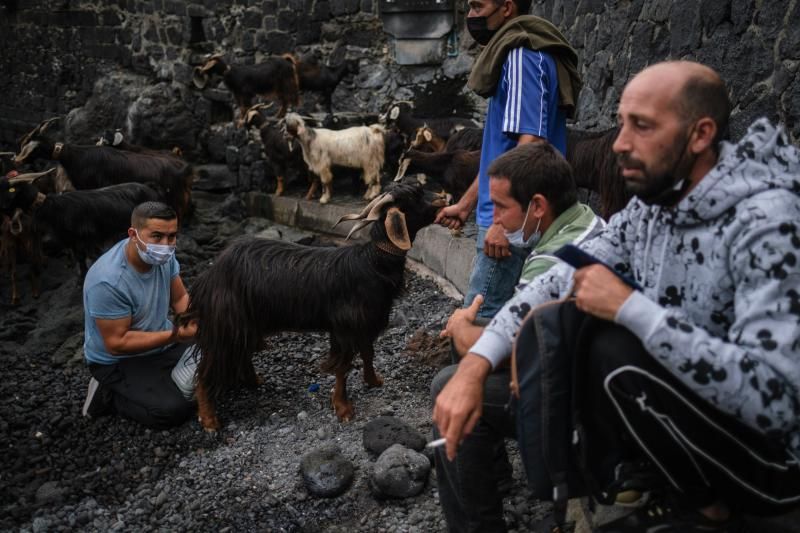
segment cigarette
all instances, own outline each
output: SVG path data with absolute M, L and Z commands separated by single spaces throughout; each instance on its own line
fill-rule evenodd
M 441 438 L 437 439 L 427 443 L 425 447 L 428 448 L 433 448 L 441 446 L 445 444 L 446 444 L 446 438 Z

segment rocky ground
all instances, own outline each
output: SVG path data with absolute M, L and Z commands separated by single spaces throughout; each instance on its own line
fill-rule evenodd
M 288 333 L 277 336 L 253 361 L 266 382 L 255 390 L 231 391 L 219 406 L 224 426 L 217 434 L 207 434 L 193 421 L 168 431 L 153 431 L 114 416 L 89 421 L 79 415 L 90 375 L 82 362 L 83 320 L 80 285 L 62 258 L 52 258 L 47 266 L 42 297 L 33 301 L 23 277 L 23 305 L 11 308 L 6 277 L 0 284 L 0 443 L 0 530 L 57 531 L 74 530 L 267 531 L 444 531 L 433 471 L 420 495 L 403 499 L 378 499 L 368 483 L 377 457 L 363 446 L 364 425 L 382 415 L 396 416 L 428 440 L 431 431 L 429 382 L 446 358 L 434 336 L 458 302 L 444 294 L 434 282 L 409 272 L 405 295 L 395 304 L 390 325 L 376 343 L 376 366 L 386 379 L 383 388 L 366 389 L 356 368 L 348 380 L 357 415 L 351 423 L 339 423 L 328 404 L 333 378 L 318 371 L 329 344 L 325 335 Z M 267 220 L 245 218 L 241 201 L 236 196 L 198 196 L 197 217 L 179 237 L 179 258 L 187 284 L 232 236 L 247 232 L 310 242 L 315 238 L 292 229 L 272 226 Z M 326 499 L 308 492 L 299 469 L 303 455 L 333 445 L 355 466 L 352 485 L 340 496 Z M 530 530 L 542 507 L 531 504 L 523 486 L 521 466 L 516 462 L 513 489 L 506 505 L 508 524 L 518 530 Z

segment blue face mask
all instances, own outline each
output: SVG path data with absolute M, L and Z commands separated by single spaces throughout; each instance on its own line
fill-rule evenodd
M 169 261 L 174 256 L 176 247 L 173 245 L 163 245 L 146 243 L 139 237 L 138 230 L 134 231 L 139 242 L 145 244 L 145 249 L 143 252 L 137 245 L 136 249 L 141 260 L 147 264 L 155 266 L 162 265 Z
M 539 230 L 541 222 L 541 217 L 538 221 L 535 230 L 527 240 L 524 237 L 524 230 L 527 220 L 531 204 L 529 203 L 524 220 L 520 228 L 512 232 L 504 231 L 504 234 L 510 244 L 519 247 L 532 248 L 538 243 L 542 236 Z

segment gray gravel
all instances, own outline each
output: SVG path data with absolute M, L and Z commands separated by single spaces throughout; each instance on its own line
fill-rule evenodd
M 353 422 L 339 423 L 328 402 L 335 378 L 318 370 L 328 346 L 327 335 L 286 333 L 275 336 L 253 362 L 265 383 L 254 390 L 230 391 L 218 405 L 224 428 L 215 435 L 206 433 L 193 421 L 167 431 L 155 431 L 113 416 L 90 421 L 79 416 L 89 376 L 81 355 L 83 319 L 80 288 L 75 275 L 58 257 L 47 264 L 41 299 L 32 300 L 22 272 L 23 305 L 11 309 L 6 277 L 0 284 L 0 443 L 0 530 L 51 531 L 262 531 L 399 532 L 444 530 L 433 470 L 421 494 L 407 499 L 378 499 L 368 487 L 376 457 L 363 446 L 363 427 L 381 415 L 397 417 L 428 439 L 431 433 L 429 385 L 443 358 L 432 348 L 438 344 L 423 335 L 435 336 L 458 302 L 444 295 L 432 281 L 408 273 L 405 295 L 396 303 L 390 325 L 376 343 L 376 367 L 386 380 L 383 387 L 369 390 L 361 380 L 358 367 L 350 373 L 348 387 L 357 411 Z M 197 219 L 184 229 L 179 240 L 179 258 L 187 283 L 236 234 L 262 232 L 273 226 L 266 220 L 245 218 L 239 198 L 208 195 L 197 199 Z M 300 461 L 308 451 L 335 445 L 354 468 L 353 483 L 341 496 L 322 498 L 309 494 L 300 472 Z M 507 502 L 506 517 L 511 527 L 526 531 L 543 509 L 531 504 L 522 480 L 522 467 L 515 463 L 515 485 Z M 311 243 L 315 237 L 289 228 L 274 228 L 266 233 Z M 418 349 L 405 351 L 413 335 Z

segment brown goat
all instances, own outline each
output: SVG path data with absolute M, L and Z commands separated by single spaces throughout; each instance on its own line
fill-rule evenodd
M 411 143 L 411 148 L 425 152 L 441 152 L 445 149 L 446 141 L 437 135 L 429 126 L 425 125 L 417 129 L 415 137 Z

